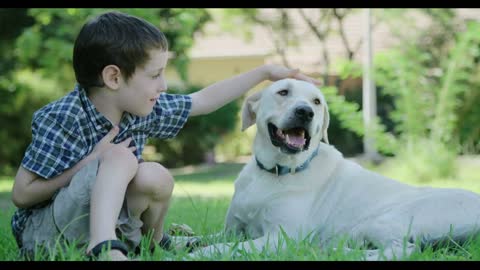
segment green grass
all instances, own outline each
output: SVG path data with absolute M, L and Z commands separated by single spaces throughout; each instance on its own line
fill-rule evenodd
M 233 193 L 233 182 L 244 164 L 229 163 L 231 164 L 221 164 L 211 167 L 206 166 L 190 167 L 172 170 L 176 180 L 174 193 L 166 220 L 165 229 L 173 223 L 183 223 L 189 225 L 197 235 L 207 235 L 221 231 L 226 213 Z M 307 241 L 296 243 L 287 238 L 283 238 L 287 246 L 285 250 L 274 252 L 260 251 L 233 257 L 229 254 L 213 257 L 203 258 L 203 260 L 237 260 L 302 261 L 331 260 L 338 261 L 362 259 L 359 249 L 354 249 L 353 253 L 345 253 L 341 250 L 342 242 L 338 251 L 328 247 L 321 249 Z M 427 185 L 437 187 L 457 187 L 471 190 L 480 193 L 480 180 L 477 172 L 479 167 L 480 157 L 472 158 L 459 158 L 459 173 L 455 179 L 439 179 L 429 182 L 417 182 L 415 177 L 400 169 L 396 160 L 390 160 L 377 167 L 365 166 L 382 174 L 418 186 Z M 0 261 L 19 260 L 18 251 L 10 227 L 10 219 L 15 208 L 10 200 L 10 193 L 13 183 L 12 177 L 0 177 Z M 407 260 L 423 261 L 440 260 L 480 260 L 480 240 L 475 240 L 470 243 L 461 246 L 451 243 L 448 247 L 437 250 L 426 249 L 422 252 L 414 252 Z M 40 260 L 85 260 L 83 250 L 70 247 L 65 253 L 51 253 L 45 258 L 36 258 Z M 185 254 L 169 252 L 157 249 L 153 255 L 144 253 L 137 259 L 144 260 L 183 260 Z M 238 241 L 238 239 L 222 239 L 232 241 Z
M 441 177 L 433 179 L 430 181 L 424 181 L 420 180 L 412 173 L 399 163 L 400 161 L 396 159 L 389 159 L 387 160 L 379 166 L 374 166 L 367 164 L 362 164 L 367 168 L 375 171 L 385 176 L 416 186 L 429 186 L 443 188 L 458 188 L 467 189 L 475 192 L 480 193 L 480 176 L 479 172 L 480 164 L 480 156 L 459 156 L 456 161 L 457 173 L 454 177 Z

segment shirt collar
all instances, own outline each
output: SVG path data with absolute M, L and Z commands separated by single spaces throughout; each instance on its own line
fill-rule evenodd
M 113 126 L 111 122 L 101 113 L 97 110 L 93 103 L 90 100 L 87 95 L 86 90 L 77 83 L 75 86 L 75 89 L 78 93 L 84 109 L 90 122 L 94 124 L 96 130 L 103 130 L 109 131 Z M 133 115 L 125 111 L 121 119 L 120 124 L 120 128 L 133 124 L 135 119 Z

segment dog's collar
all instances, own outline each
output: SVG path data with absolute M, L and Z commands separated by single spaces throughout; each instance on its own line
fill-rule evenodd
M 291 173 L 293 174 L 302 171 L 306 169 L 311 161 L 318 153 L 319 148 L 317 146 L 317 148 L 307 160 L 302 164 L 294 169 L 293 173 L 291 171 L 289 167 L 276 164 L 276 166 L 270 169 L 266 169 L 262 163 L 255 156 L 256 162 L 259 168 L 276 175 L 277 176 L 285 175 L 286 174 Z

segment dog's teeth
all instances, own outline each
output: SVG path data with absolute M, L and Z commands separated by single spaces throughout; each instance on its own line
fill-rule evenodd
M 289 135 L 287 133 L 285 137 L 286 138 L 286 142 L 289 143 L 290 143 Z
M 284 136 L 283 132 L 279 129 L 278 128 L 276 134 L 277 132 L 277 134 L 280 138 L 284 138 Z

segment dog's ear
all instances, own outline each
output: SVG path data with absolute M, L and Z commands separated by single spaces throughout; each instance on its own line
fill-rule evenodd
M 246 129 L 254 124 L 256 120 L 256 113 L 258 106 L 259 100 L 261 96 L 262 91 L 260 91 L 246 98 L 246 99 L 243 104 L 242 113 L 242 131 L 246 130 Z
M 329 144 L 328 136 L 328 132 L 327 132 L 329 124 L 329 121 L 330 119 L 328 107 L 326 102 L 324 102 L 324 115 L 322 131 L 322 137 L 324 141 L 328 144 Z

